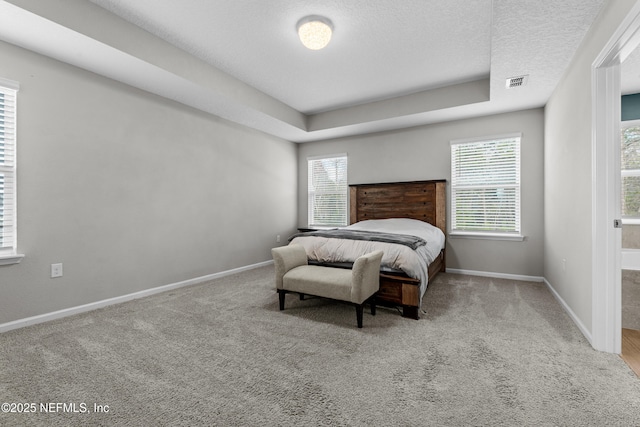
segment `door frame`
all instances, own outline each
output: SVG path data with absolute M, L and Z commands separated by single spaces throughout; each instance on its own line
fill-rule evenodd
M 621 347 L 621 229 L 613 227 L 614 220 L 620 218 L 620 191 L 621 187 L 620 164 L 620 126 L 621 118 L 620 65 L 640 44 L 640 0 L 637 1 L 592 65 L 592 276 L 592 319 L 591 344 L 597 350 L 620 354 Z

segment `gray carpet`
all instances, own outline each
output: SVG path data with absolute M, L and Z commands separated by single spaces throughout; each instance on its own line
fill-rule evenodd
M 401 318 L 394 309 L 379 309 L 377 316 L 364 315 L 364 329 L 357 330 L 354 307 L 319 299 L 302 301 L 287 295 L 286 310 L 280 313 L 273 283 L 273 267 L 263 267 L 200 285 L 193 286 L 0 335 L 0 401 L 37 405 L 36 413 L 0 413 L 0 425 L 209 425 L 232 426 L 372 425 L 423 426 L 640 426 L 640 381 L 618 356 L 594 351 L 543 284 L 442 274 L 430 285 L 422 306 L 426 313 L 419 321 Z M 107 413 L 94 413 L 94 404 L 109 408 Z M 42 402 L 51 412 L 42 412 Z

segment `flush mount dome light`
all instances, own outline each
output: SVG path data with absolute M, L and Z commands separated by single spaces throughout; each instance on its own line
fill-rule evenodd
M 331 21 L 326 18 L 318 16 L 307 16 L 299 21 L 297 25 L 298 33 L 300 39 L 304 46 L 312 50 L 318 50 L 324 48 L 329 42 L 331 38 L 333 27 Z

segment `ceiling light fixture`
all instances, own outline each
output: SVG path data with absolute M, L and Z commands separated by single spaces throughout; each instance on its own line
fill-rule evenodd
M 308 16 L 298 21 L 297 28 L 299 37 L 303 45 L 309 49 L 314 50 L 325 48 L 331 39 L 333 27 L 331 21 L 326 18 L 318 16 Z

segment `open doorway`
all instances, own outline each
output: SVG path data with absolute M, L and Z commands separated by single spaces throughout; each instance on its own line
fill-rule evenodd
M 637 1 L 626 18 L 593 63 L 593 128 L 592 151 L 593 158 L 592 179 L 592 218 L 593 228 L 592 251 L 593 258 L 592 269 L 592 346 L 598 350 L 621 354 L 622 343 L 622 230 L 619 225 L 622 217 L 621 136 L 621 64 L 628 59 L 640 44 L 640 1 Z
M 620 134 L 621 168 L 621 199 L 620 203 L 622 224 L 621 248 L 621 356 L 636 374 L 640 377 L 640 47 L 638 47 L 621 63 L 621 130 Z
M 621 356 L 636 374 L 640 377 L 640 86 L 633 85 L 631 80 L 637 80 L 640 84 L 640 61 L 637 68 L 632 60 L 631 62 L 622 64 L 622 78 L 621 82 L 622 96 L 621 111 L 622 115 L 621 130 L 621 211 L 622 218 L 621 299 Z M 634 52 L 640 52 L 639 48 Z M 636 101 L 638 109 L 636 113 Z

